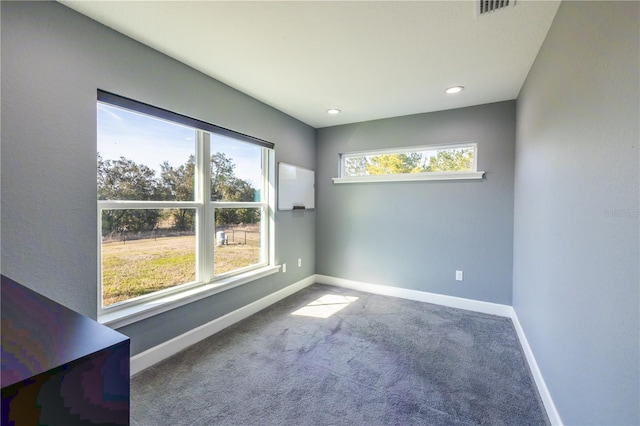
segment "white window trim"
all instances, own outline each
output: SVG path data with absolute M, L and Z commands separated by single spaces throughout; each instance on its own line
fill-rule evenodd
M 472 172 L 467 172 L 461 171 L 459 172 L 438 172 L 416 173 L 411 173 L 391 175 L 378 175 L 360 176 L 333 178 L 333 184 L 364 183 L 391 182 L 426 181 L 461 180 L 478 180 L 484 177 L 484 171 Z
M 273 192 L 273 184 L 275 160 L 273 151 L 268 149 L 264 161 L 269 174 L 266 179 L 264 200 L 260 203 L 250 202 L 210 202 L 211 209 L 209 213 L 210 220 L 205 221 L 205 226 L 212 224 L 215 207 L 262 207 L 266 214 L 262 224 L 261 233 L 268 238 L 268 242 L 261 248 L 269 253 L 261 253 L 265 262 L 223 274 L 172 287 L 125 301 L 116 305 L 105 307 L 101 306 L 102 291 L 100 286 L 98 297 L 98 322 L 114 328 L 119 328 L 201 299 L 276 273 L 280 270 L 280 265 L 275 265 L 275 225 L 274 210 L 275 196 Z M 169 206 L 174 207 L 189 207 L 198 209 L 205 206 L 193 201 L 119 201 L 99 201 L 98 214 L 102 208 L 158 208 Z M 207 240 L 203 246 L 199 244 L 197 250 L 210 248 L 216 250 L 212 247 L 215 238 L 211 238 L 211 245 Z M 98 261 L 100 261 L 101 233 L 99 228 L 98 233 Z M 208 236 L 204 232 L 199 234 L 204 240 Z M 213 230 L 211 235 L 215 236 L 214 224 L 209 226 Z M 98 281 L 100 284 L 100 271 L 98 271 Z M 202 270 L 196 273 L 204 274 Z
M 476 180 L 483 179 L 485 171 L 477 171 L 477 164 L 478 150 L 477 143 L 469 141 L 461 143 L 442 145 L 430 145 L 390 148 L 386 149 L 361 151 L 352 152 L 340 154 L 340 158 L 339 177 L 332 178 L 334 184 L 367 183 L 390 182 L 429 181 L 464 180 Z M 387 175 L 344 176 L 345 160 L 350 157 L 392 154 L 400 154 L 414 152 L 439 150 L 450 149 L 461 149 L 470 147 L 474 149 L 474 157 L 471 171 L 434 172 L 414 173 L 406 173 Z
M 196 196 L 195 201 L 148 201 L 126 200 L 98 200 L 97 205 L 98 222 L 97 231 L 98 292 L 97 309 L 97 318 L 99 322 L 114 328 L 119 328 L 253 281 L 277 273 L 280 269 L 280 265 L 275 265 L 275 197 L 274 193 L 275 165 L 275 154 L 273 149 L 263 147 L 263 159 L 262 170 L 269 172 L 263 176 L 262 200 L 258 202 L 239 202 L 207 201 L 201 198 L 206 194 L 210 194 L 210 161 L 203 161 L 195 178 Z M 213 268 L 206 265 L 201 260 L 196 271 L 196 280 L 137 297 L 106 307 L 102 307 L 101 256 L 102 230 L 101 211 L 105 209 L 150 209 L 173 208 L 195 208 L 197 217 L 196 248 L 196 258 L 207 259 L 213 258 L 215 239 L 214 213 L 216 208 L 244 208 L 242 207 L 261 208 L 265 218 L 261 220 L 261 235 L 268 240 L 261 246 L 261 256 L 262 262 L 223 274 L 214 276 Z M 196 158 L 210 158 L 210 143 L 209 132 L 195 129 L 198 140 Z
M 223 278 L 207 284 L 187 284 L 169 289 L 175 291 L 162 295 L 154 293 L 155 297 L 147 297 L 137 303 L 125 303 L 116 309 L 106 310 L 98 316 L 98 321 L 103 324 L 116 329 L 142 320 L 216 294 L 229 290 L 233 288 L 276 273 L 280 270 L 280 265 L 267 266 L 230 277 Z

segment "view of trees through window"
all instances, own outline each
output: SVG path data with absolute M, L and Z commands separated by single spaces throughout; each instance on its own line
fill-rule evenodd
M 261 222 L 264 209 L 262 201 L 264 148 L 225 136 L 209 134 L 211 153 L 208 166 L 210 173 L 210 194 L 198 194 L 197 175 L 203 164 L 196 157 L 198 143 L 205 139 L 197 134 L 201 131 L 99 102 L 98 110 L 97 194 L 100 217 L 102 306 L 107 306 L 171 287 L 193 282 L 198 279 L 199 261 L 211 269 L 210 276 L 223 274 L 265 262 L 262 249 Z M 213 222 L 212 233 L 206 237 L 214 262 L 197 258 L 198 249 L 197 242 L 206 217 Z
M 416 173 L 439 172 L 472 171 L 474 166 L 475 147 L 470 146 L 456 148 L 426 149 L 396 153 L 345 154 L 343 158 L 343 176 L 353 176 L 386 175 Z
M 160 165 L 160 175 L 147 166 L 122 157 L 116 160 L 104 160 L 98 152 L 97 164 L 98 192 L 98 200 L 176 201 L 194 201 L 195 163 L 192 154 L 185 163 L 177 167 L 173 167 L 166 161 Z M 195 210 L 188 208 L 175 208 L 162 212 L 161 209 L 112 210 L 102 216 L 102 236 L 106 237 L 112 234 L 138 233 L 163 229 L 194 232 L 195 218 Z M 259 201 L 259 191 L 248 182 L 235 176 L 235 163 L 223 153 L 218 152 L 211 156 L 211 201 Z M 222 225 L 240 223 L 258 223 L 261 213 L 255 209 L 239 208 L 227 208 L 216 215 L 216 225 Z

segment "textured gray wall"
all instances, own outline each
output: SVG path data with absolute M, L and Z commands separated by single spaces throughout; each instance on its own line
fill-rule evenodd
M 317 273 L 342 278 L 511 305 L 512 283 L 513 190 L 515 139 L 515 101 L 510 101 L 467 108 L 318 129 L 316 188 L 317 206 Z M 339 153 L 404 146 L 457 143 L 474 140 L 478 145 L 478 170 L 487 171 L 483 181 L 432 181 L 333 185 L 331 178 L 338 174 Z M 464 270 L 464 282 L 455 281 L 455 270 Z
M 55 2 L 2 2 L 2 148 L 2 219 L 2 273 L 87 316 L 96 318 L 97 237 L 96 185 L 96 89 L 103 89 L 276 143 L 276 160 L 315 169 L 315 130 L 182 64 L 90 20 Z M 132 352 L 137 353 L 315 273 L 315 212 L 277 212 L 276 261 L 289 263 L 288 271 L 223 293 L 122 329 L 132 340 Z M 293 265 L 299 257 L 303 257 L 303 268 Z
M 640 2 L 563 2 L 517 101 L 517 148 L 515 189 L 514 306 L 561 417 L 567 425 L 640 424 L 639 391 L 639 200 L 639 46 Z

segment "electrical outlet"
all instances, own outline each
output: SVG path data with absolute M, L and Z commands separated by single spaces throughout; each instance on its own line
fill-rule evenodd
M 298 260 L 298 267 L 301 267 L 302 265 L 302 260 L 300 257 Z
M 286 273 L 286 265 L 287 267 L 286 263 L 283 263 L 282 266 L 282 272 L 285 273 Z
M 458 281 L 463 281 L 463 271 L 457 270 L 456 269 L 455 278 Z

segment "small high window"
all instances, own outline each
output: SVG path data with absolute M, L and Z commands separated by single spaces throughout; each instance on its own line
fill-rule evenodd
M 465 179 L 481 178 L 483 173 L 477 171 L 477 144 L 473 143 L 437 146 L 426 146 L 346 153 L 342 154 L 340 160 L 340 178 L 334 178 L 334 183 L 376 182 L 389 181 Z

